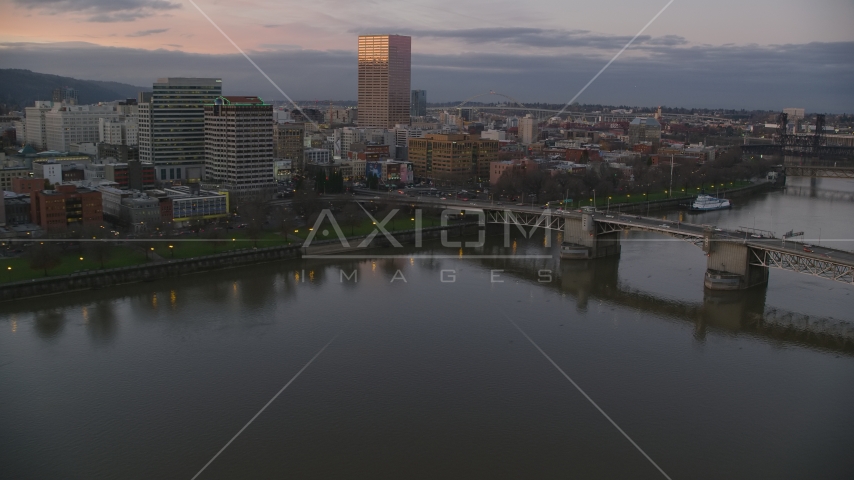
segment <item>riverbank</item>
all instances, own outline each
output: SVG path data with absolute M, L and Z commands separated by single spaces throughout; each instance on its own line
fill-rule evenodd
M 143 264 L 92 270 L 0 284 L 0 302 L 10 301 L 47 295 L 93 289 L 105 288 L 116 285 L 150 281 L 233 267 L 297 258 L 306 255 L 326 255 L 345 252 L 362 251 L 389 246 L 392 242 L 381 234 L 374 237 L 367 248 L 358 246 L 370 235 L 347 236 L 347 247 L 338 239 L 312 241 L 307 245 L 298 243 L 278 246 L 236 249 L 217 254 L 157 261 Z M 446 226 L 426 227 L 419 233 L 414 229 L 396 231 L 391 234 L 401 244 L 416 243 L 419 236 L 423 239 L 438 238 L 444 232 L 454 238 L 466 235 L 467 231 L 477 227 L 477 222 L 465 222 Z
M 619 212 L 634 213 L 645 213 L 648 211 L 655 211 L 688 205 L 696 199 L 698 195 L 684 195 L 678 197 L 646 201 L 640 200 L 627 203 L 610 203 L 610 205 L 604 205 L 606 209 Z M 763 181 L 739 187 L 721 189 L 715 192 L 715 195 L 724 198 L 732 199 L 751 195 L 755 193 L 772 189 L 777 186 L 772 182 Z M 602 202 L 598 202 L 600 210 L 603 207 Z

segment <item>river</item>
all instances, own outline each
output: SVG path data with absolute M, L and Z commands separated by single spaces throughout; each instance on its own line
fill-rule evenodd
M 197 478 L 666 478 L 682 479 L 854 478 L 854 286 L 780 270 L 771 270 L 768 287 L 722 295 L 703 292 L 704 255 L 689 242 L 638 232 L 625 235 L 621 258 L 580 264 L 533 256 L 554 252 L 541 235 L 528 240 L 517 234 L 506 249 L 501 238 L 490 236 L 485 247 L 460 251 L 430 243 L 424 249 L 377 250 L 396 258 L 285 261 L 153 282 L 4 303 L 0 308 L 0 479 L 109 479 L 192 478 L 241 430 Z M 730 227 L 804 231 L 809 241 L 854 251 L 854 181 L 789 179 L 789 188 L 737 200 L 732 210 L 699 214 L 673 211 L 660 216 Z M 492 254 L 515 255 L 511 258 L 485 259 Z

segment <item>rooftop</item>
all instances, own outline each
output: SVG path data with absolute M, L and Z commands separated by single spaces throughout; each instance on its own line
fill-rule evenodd
M 230 105 L 266 105 L 263 100 L 259 97 L 255 96 L 220 96 L 215 99 L 215 104 Z
M 640 125 L 653 126 L 660 127 L 661 125 L 655 118 L 649 117 L 637 117 L 629 123 L 632 125 Z

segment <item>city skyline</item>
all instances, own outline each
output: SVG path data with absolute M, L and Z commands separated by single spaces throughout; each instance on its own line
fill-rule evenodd
M 357 99 L 355 36 L 379 32 L 413 36 L 411 88 L 429 90 L 431 101 L 452 101 L 494 90 L 526 102 L 567 102 L 666 2 L 607 2 L 601 5 L 573 5 L 564 16 L 553 2 L 542 1 L 524 8 L 502 3 L 497 13 L 463 5 L 446 15 L 441 8 L 409 6 L 402 13 L 389 1 L 376 2 L 380 14 L 367 15 L 354 6 L 331 1 L 332 13 L 303 5 L 286 7 L 261 0 L 238 6 L 196 3 L 293 98 Z M 760 1 L 747 5 L 726 1 L 703 7 L 675 1 L 577 101 L 591 104 L 776 109 L 799 104 L 809 111 L 838 113 L 854 111 L 854 94 L 848 86 L 854 81 L 854 66 L 850 60 L 854 37 L 846 27 L 854 18 L 854 5 L 838 0 L 820 9 L 791 2 Z M 8 6 L 11 13 L 0 20 L 0 46 L 5 66 L 86 79 L 114 80 L 141 86 L 165 76 L 222 77 L 228 95 L 257 95 L 277 101 L 282 97 L 189 3 L 137 0 L 102 5 L 98 0 L 52 0 L 36 3 L 13 0 Z M 91 27 L 84 33 L 67 27 L 69 17 Z M 286 12 L 289 23 L 272 22 Z M 775 22 L 767 23 L 771 11 Z

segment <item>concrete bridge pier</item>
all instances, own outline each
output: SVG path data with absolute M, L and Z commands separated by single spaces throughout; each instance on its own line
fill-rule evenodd
M 704 288 L 711 290 L 742 290 L 756 286 L 768 284 L 768 268 L 756 265 L 752 265 L 750 261 L 753 256 L 750 246 L 734 241 L 715 241 L 713 231 L 706 231 L 704 235 L 703 250 L 708 255 L 707 268 L 704 278 Z
M 564 240 L 560 248 L 561 259 L 587 259 L 619 256 L 621 251 L 620 239 L 621 229 L 615 228 L 608 224 L 596 222 L 594 215 L 585 212 L 580 219 L 574 218 L 567 218 L 564 225 Z

